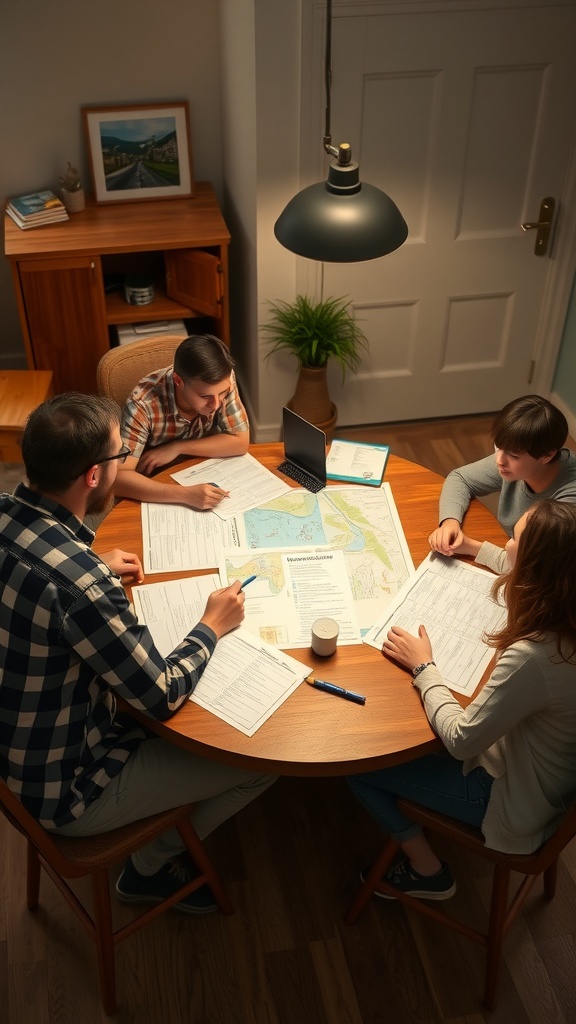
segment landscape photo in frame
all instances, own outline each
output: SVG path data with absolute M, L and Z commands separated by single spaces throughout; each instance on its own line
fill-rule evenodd
M 94 195 L 97 204 L 193 196 L 194 192 L 189 125 L 188 103 L 184 101 L 167 104 L 137 105 L 118 107 L 83 108 L 82 112 L 90 162 Z

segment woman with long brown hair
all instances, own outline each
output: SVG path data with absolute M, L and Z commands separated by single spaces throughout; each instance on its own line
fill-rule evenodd
M 488 846 L 505 852 L 531 853 L 554 831 L 576 793 L 576 505 L 544 499 L 531 509 L 516 532 L 517 552 L 514 567 L 494 582 L 493 595 L 502 594 L 508 609 L 507 621 L 501 630 L 486 639 L 498 655 L 491 677 L 471 704 L 464 710 L 444 683 L 434 662 L 430 641 L 423 624 L 417 637 L 398 627 L 391 627 L 382 651 L 411 672 L 430 724 L 444 744 L 445 752 L 347 779 L 353 791 L 383 827 L 399 844 L 406 858 L 390 870 L 386 880 L 400 891 L 426 899 L 446 899 L 455 893 L 455 884 L 448 866 L 439 860 L 419 827 L 397 811 L 397 797 L 401 796 L 481 828 Z

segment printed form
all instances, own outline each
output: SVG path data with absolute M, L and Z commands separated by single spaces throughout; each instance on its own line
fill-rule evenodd
M 246 735 L 251 737 L 258 729 L 302 682 L 311 669 L 259 639 L 241 626 L 220 639 L 190 699 Z M 201 618 L 209 594 L 220 586 L 218 574 L 203 576 L 141 586 L 133 588 L 134 607 L 138 620 L 148 625 L 158 651 L 166 658 Z
M 492 599 L 490 593 L 495 577 L 490 573 L 474 565 L 432 553 L 421 564 L 414 575 L 400 589 L 385 612 L 364 637 L 364 642 L 380 650 L 391 625 L 397 625 L 417 636 L 419 624 L 425 626 L 431 641 L 434 660 L 446 684 L 452 691 L 471 696 L 495 652 L 484 643 L 483 636 L 500 628 L 507 617 L 507 609 Z
M 283 649 L 309 647 L 311 642 L 311 624 L 317 618 L 330 614 L 338 621 L 340 628 L 338 644 L 358 644 L 361 637 L 353 596 L 342 550 L 314 549 L 299 548 L 291 551 L 259 549 L 242 552 L 223 552 L 219 564 L 221 583 L 225 586 L 251 576 L 257 577 L 245 589 L 245 625 L 251 632 L 270 643 Z
M 212 483 L 229 492 L 229 496 L 224 498 L 212 511 L 221 519 L 228 520 L 237 514 L 261 505 L 290 491 L 290 486 L 261 465 L 249 452 L 242 456 L 205 460 L 200 464 L 171 474 L 173 479 L 185 487 L 205 483 Z
M 232 521 L 224 521 L 208 511 L 198 511 L 182 506 L 151 503 L 141 503 L 141 514 L 143 545 L 143 566 L 145 574 L 176 572 L 217 567 L 222 549 L 239 547 L 236 523 Z

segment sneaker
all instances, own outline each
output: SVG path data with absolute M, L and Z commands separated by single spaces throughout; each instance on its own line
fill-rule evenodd
M 168 862 L 157 872 L 151 876 L 143 876 L 135 869 L 131 857 L 127 861 L 123 871 L 116 883 L 116 894 L 122 902 L 143 902 L 158 903 L 198 876 L 199 870 L 187 853 L 179 858 Z M 211 890 L 206 883 L 174 905 L 174 909 L 190 914 L 205 914 L 218 910 L 218 905 Z
M 442 867 L 437 873 L 431 876 L 425 876 L 420 874 L 411 867 L 407 859 L 391 867 L 385 877 L 386 883 L 401 892 L 413 897 L 432 900 L 444 900 L 453 896 L 456 891 L 456 884 L 446 863 L 442 862 Z M 394 896 L 377 888 L 374 892 L 375 896 L 386 899 L 394 899 Z M 361 880 L 365 881 L 370 869 L 364 867 L 360 873 Z

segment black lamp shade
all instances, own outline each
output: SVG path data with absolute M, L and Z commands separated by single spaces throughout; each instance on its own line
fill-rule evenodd
M 275 224 L 274 231 L 276 238 L 284 247 L 298 255 L 318 261 L 340 263 L 368 261 L 392 253 L 404 243 L 408 235 L 408 227 L 399 210 L 389 196 L 374 186 L 360 182 L 358 164 L 351 163 L 344 167 L 334 160 L 330 165 L 328 180 L 305 188 L 289 202 Z

